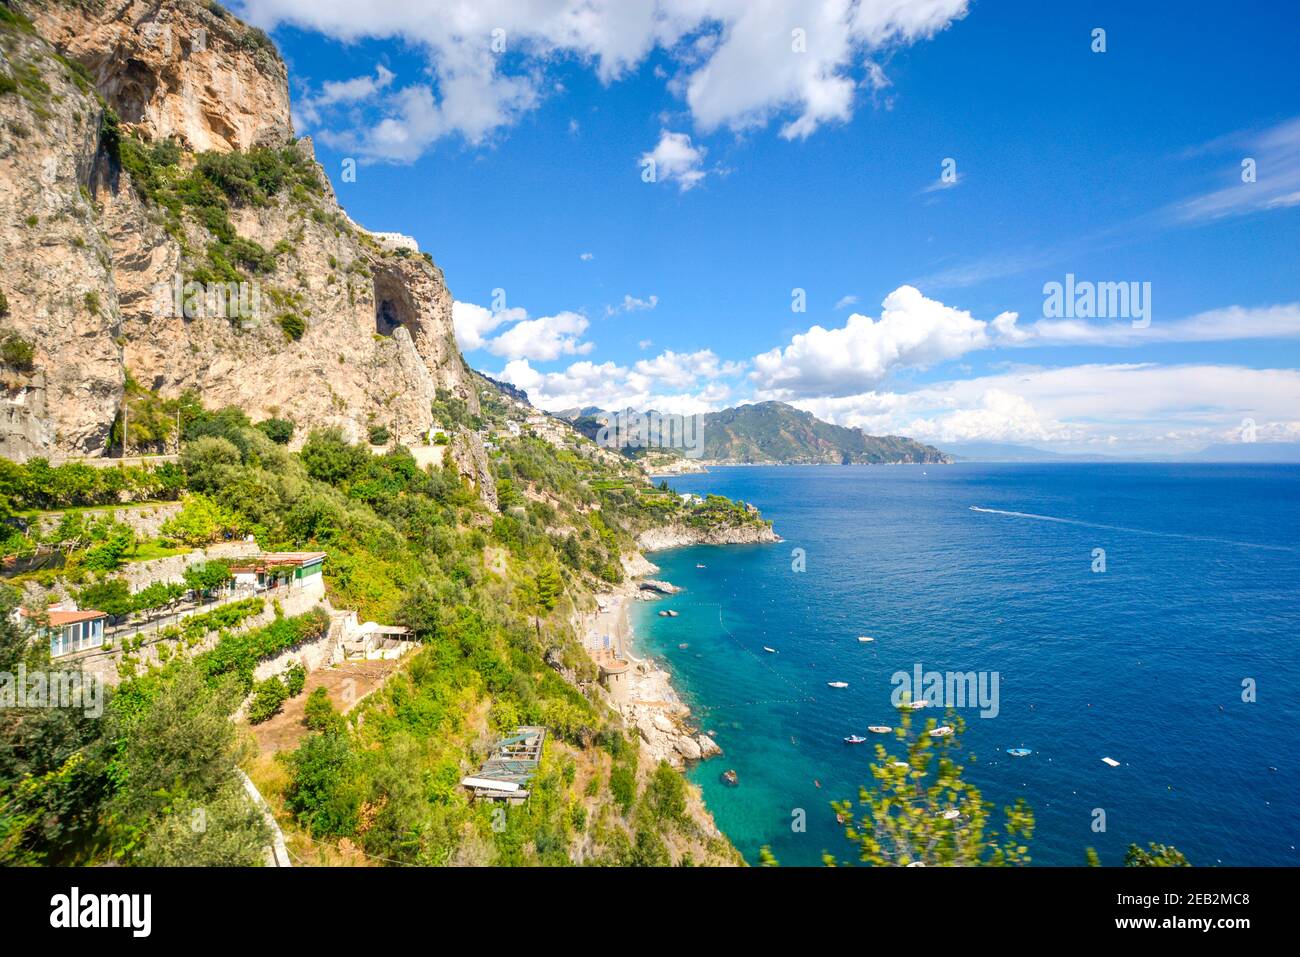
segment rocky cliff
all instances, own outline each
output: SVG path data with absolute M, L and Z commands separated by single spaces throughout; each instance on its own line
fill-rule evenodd
M 649 529 L 640 533 L 637 538 L 637 546 L 646 552 L 695 545 L 721 545 L 773 543 L 783 541 L 766 522 L 708 527 L 699 527 L 681 522 L 677 522 Z
M 342 212 L 308 140 L 292 137 L 286 69 L 270 40 L 213 4 L 180 0 L 5 0 L 0 7 L 0 374 L 0 455 L 15 459 L 105 454 L 123 408 L 126 375 L 162 401 L 190 392 L 209 407 L 238 404 L 256 419 L 275 415 L 295 421 L 297 442 L 312 428 L 337 424 L 355 439 L 379 425 L 411 444 L 433 423 L 430 404 L 442 389 L 477 409 L 478 397 L 453 336 L 450 293 L 431 257 L 357 226 Z

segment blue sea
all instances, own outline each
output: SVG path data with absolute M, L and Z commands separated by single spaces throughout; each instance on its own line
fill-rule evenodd
M 676 491 L 721 494 L 757 504 L 784 540 L 781 544 L 683 548 L 650 555 L 682 594 L 635 608 L 636 647 L 667 664 L 699 727 L 715 735 L 725 753 L 691 770 L 719 825 L 751 862 L 766 843 L 783 865 L 817 865 L 827 850 L 842 862 L 856 859 L 828 802 L 858 794 L 878 740 L 866 726 L 897 724 L 891 675 L 902 670 L 998 673 L 998 716 L 964 709 L 966 774 L 993 804 L 999 829 L 1002 806 L 1024 796 L 1038 820 L 1030 848 L 1036 865 L 1079 865 L 1093 846 L 1107 865 L 1119 865 L 1129 843 L 1173 843 L 1196 865 L 1300 865 L 1300 467 L 1263 465 L 959 464 L 887 467 L 736 467 L 668 480 Z M 1105 832 L 1094 830 L 1095 808 L 1105 811 Z M 1256 688 L 1254 702 L 1243 701 L 1243 681 Z M 739 775 L 734 788 L 719 778 L 729 768 Z M 863 746 L 842 743 L 854 733 L 870 738 Z M 1029 757 L 1010 757 L 1006 748 L 1031 748 Z

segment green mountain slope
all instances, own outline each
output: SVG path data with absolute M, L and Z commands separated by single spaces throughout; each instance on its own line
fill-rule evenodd
M 768 401 L 705 414 L 702 432 L 703 442 L 701 460 L 733 463 L 838 464 L 949 463 L 952 457 L 933 447 L 902 436 L 871 436 L 859 429 L 834 425 L 782 402 Z M 557 414 L 571 421 L 576 430 L 595 440 L 601 428 L 610 418 L 625 413 L 608 413 L 590 409 L 575 409 Z M 672 450 L 663 447 L 652 429 L 649 443 L 655 457 Z
M 706 414 L 704 422 L 704 458 L 709 460 L 748 463 L 760 462 L 865 464 L 890 463 L 941 463 L 950 460 L 940 450 L 905 437 L 868 435 L 859 429 L 833 425 L 782 402 L 764 402 Z

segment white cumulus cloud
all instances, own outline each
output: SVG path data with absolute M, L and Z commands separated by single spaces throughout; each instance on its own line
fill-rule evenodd
M 264 29 L 287 24 L 350 43 L 366 39 L 396 39 L 411 45 L 426 56 L 430 77 L 391 91 L 377 117 L 360 123 L 343 116 L 348 128 L 315 130 L 334 142 L 351 144 L 364 158 L 410 163 L 438 140 L 454 135 L 476 144 L 538 107 L 551 80 L 547 74 L 557 62 L 586 64 L 603 84 L 613 83 L 641 66 L 653 51 L 660 50 L 670 68 L 655 70 L 672 94 L 682 97 L 698 130 L 749 129 L 782 117 L 781 136 L 806 138 L 824 124 L 849 120 L 859 89 L 881 90 L 890 83 L 871 53 L 924 40 L 966 15 L 969 0 L 537 0 L 406 0 L 244 0 L 242 13 Z
M 718 409 L 733 398 L 733 388 L 725 379 L 740 374 L 741 364 L 722 360 L 710 350 L 682 354 L 669 350 L 652 359 L 638 361 L 628 368 L 609 361 L 598 363 L 587 360 L 578 361 L 559 371 L 540 371 L 523 359 L 510 361 L 496 377 L 526 390 L 533 404 L 548 410 L 593 406 L 608 410 L 628 408 L 685 414 Z
M 872 434 L 903 434 L 936 444 L 979 440 L 1046 444 L 1071 450 L 1146 453 L 1183 451 L 1237 437 L 1245 418 L 1256 423 L 1259 441 L 1294 440 L 1300 432 L 1300 370 L 1217 365 L 1162 366 L 1149 363 L 1123 363 L 1025 369 L 927 385 L 909 392 L 870 391 L 854 395 L 796 400 L 793 404 L 829 421 L 862 428 Z
M 586 355 L 594 348 L 594 343 L 582 341 L 581 337 L 588 327 L 589 321 L 579 313 L 564 311 L 554 315 L 519 321 L 496 337 L 487 341 L 486 349 L 493 354 L 514 359 L 529 359 L 537 361 L 551 361 L 566 355 Z
M 458 344 L 463 352 L 484 349 L 492 354 L 510 359 L 531 359 L 535 361 L 551 361 L 567 355 L 587 355 L 594 349 L 594 343 L 581 339 L 589 326 L 589 319 L 577 312 L 563 311 L 554 315 L 530 319 L 527 310 L 521 307 L 493 310 L 470 302 L 454 301 L 453 306 L 453 323 Z
M 453 301 L 453 323 L 457 341 L 462 351 L 472 351 L 483 347 L 487 341 L 487 334 L 504 324 L 520 321 L 527 318 L 527 311 L 519 307 L 495 311 L 469 302 Z
M 884 299 L 879 320 L 855 312 L 842 327 L 829 329 L 816 325 L 792 338 L 787 346 L 776 348 L 754 357 L 751 378 L 761 398 L 792 398 L 804 396 L 836 396 L 856 393 L 875 387 L 897 368 L 924 368 L 988 346 L 995 340 L 1015 334 L 1015 313 L 1003 313 L 995 319 L 994 337 L 989 336 L 989 322 L 975 319 L 970 313 L 928 298 L 913 286 L 901 286 Z
M 698 185 L 707 175 L 702 166 L 707 149 L 693 146 L 689 135 L 663 130 L 659 141 L 653 150 L 642 154 L 640 160 L 643 170 L 651 163 L 655 182 L 676 182 L 683 193 Z

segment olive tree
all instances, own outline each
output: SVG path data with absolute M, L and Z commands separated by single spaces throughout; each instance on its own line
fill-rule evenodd
M 953 730 L 949 733 L 931 734 L 941 726 L 930 718 L 921 730 L 913 732 L 913 713 L 905 701 L 899 712 L 899 725 L 894 732 L 893 748 L 878 743 L 871 771 L 875 786 L 860 787 L 857 811 L 850 799 L 832 803 L 848 839 L 856 846 L 859 860 L 876 866 L 1019 865 L 1030 862 L 1027 845 L 1035 825 L 1032 811 L 1021 798 L 1013 806 L 1004 808 L 1005 822 L 1000 832 L 991 828 L 990 805 L 975 786 L 964 779 L 964 768 L 958 762 L 965 723 L 951 710 L 945 717 L 945 725 Z M 825 864 L 834 865 L 833 856 L 825 854 Z

